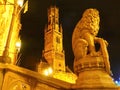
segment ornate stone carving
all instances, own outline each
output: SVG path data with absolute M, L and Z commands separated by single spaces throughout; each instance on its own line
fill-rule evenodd
M 106 88 L 111 88 L 111 90 L 116 90 L 116 88 L 117 88 L 110 75 L 110 69 L 109 58 L 107 50 L 107 45 L 108 45 L 107 41 L 101 38 L 97 37 L 97 36 L 99 29 L 99 20 L 100 22 L 99 14 L 98 10 L 90 8 L 91 9 L 87 9 L 83 14 L 83 15 L 81 19 L 76 26 L 73 33 L 72 40 L 72 45 L 74 56 L 75 56 L 74 61 L 74 70 L 78 77 L 76 81 L 75 89 L 76 88 L 88 88 L 91 90 L 97 90 L 101 88 L 103 89 L 101 90 L 106 90 Z M 89 89 L 84 89 L 87 90 Z
M 78 70 L 78 68 L 82 67 L 84 68 L 89 67 L 93 68 L 93 67 L 94 66 L 98 68 L 104 68 L 110 75 L 110 69 L 109 58 L 107 50 L 107 45 L 108 45 L 107 41 L 101 38 L 97 37 L 97 36 L 99 29 L 99 23 L 100 21 L 99 14 L 98 10 L 90 8 L 91 9 L 87 9 L 84 13 L 81 19 L 76 26 L 74 32 L 73 31 L 72 42 L 72 46 L 75 58 L 74 61 L 74 68 L 76 73 L 80 73 L 78 72 L 82 69 Z M 97 43 L 100 46 L 96 48 Z M 85 62 L 81 62 L 83 61 L 81 60 L 86 60 Z M 95 64 L 92 67 L 92 62 L 93 63 Z M 80 59 L 81 61 L 79 61 Z
M 4 34 L 5 30 L 4 30 L 6 18 L 4 17 L 5 9 L 4 1 L 2 0 L 0 0 L 0 39 L 1 37 L 0 42 L 0 51 L 2 46 L 3 48 L 2 44 L 3 45 L 2 37 L 3 38 L 4 38 Z M 5 44 L 5 41 L 4 42 Z

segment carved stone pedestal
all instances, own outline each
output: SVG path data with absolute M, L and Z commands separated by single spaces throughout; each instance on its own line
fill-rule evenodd
M 76 73 L 80 73 L 78 75 L 78 80 L 77 78 L 75 88 L 78 88 L 78 90 L 102 90 L 100 89 L 105 90 L 118 90 L 118 88 L 113 81 L 111 77 L 105 70 L 105 65 L 102 57 L 89 57 L 91 56 L 83 58 L 82 59 L 74 62 L 74 68 L 76 72 Z
M 99 21 L 100 23 L 99 11 L 96 9 L 90 8 L 86 10 L 85 11 L 81 19 L 77 24 L 74 30 L 72 38 L 72 45 L 74 56 L 75 56 L 74 61 L 74 70 L 78 77 L 78 78 L 76 81 L 76 85 L 74 85 L 74 88 L 78 90 L 114 90 L 118 90 L 118 88 L 115 84 L 110 75 L 111 73 L 110 68 L 109 57 L 107 49 L 107 45 L 108 45 L 107 41 L 102 38 L 96 37 L 98 33 L 99 29 Z

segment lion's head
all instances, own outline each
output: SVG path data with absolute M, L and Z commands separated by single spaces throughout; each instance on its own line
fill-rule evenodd
M 100 23 L 99 13 L 97 9 L 95 9 L 89 8 L 91 9 L 87 9 L 83 14 L 82 18 L 78 24 L 78 28 L 79 26 L 80 30 L 82 30 L 86 29 L 90 31 L 90 33 L 96 36 L 99 30 L 99 21 Z

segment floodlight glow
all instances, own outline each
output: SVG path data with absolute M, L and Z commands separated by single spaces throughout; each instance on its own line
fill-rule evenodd
M 50 67 L 46 69 L 43 71 L 43 73 L 46 77 L 47 76 L 51 75 L 53 72 L 52 68 Z
M 118 81 L 115 81 L 116 84 L 118 84 Z
M 21 47 L 21 42 L 16 42 L 16 47 L 19 48 Z
M 52 68 L 50 66 L 48 69 L 49 74 L 52 74 L 53 72 Z
M 115 81 L 116 85 L 120 86 L 120 81 Z
M 23 1 L 25 0 L 18 0 L 17 3 L 21 8 L 23 5 Z
M 50 75 L 49 74 L 48 70 L 44 70 L 43 74 L 46 76 Z

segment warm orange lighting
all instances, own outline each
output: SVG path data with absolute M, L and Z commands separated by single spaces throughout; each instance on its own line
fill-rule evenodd
M 43 74 L 46 76 L 48 76 L 49 75 L 48 70 L 44 70 Z
M 51 75 L 53 72 L 52 68 L 50 67 L 46 69 L 43 71 L 43 73 L 46 77 L 47 76 Z
M 21 41 L 19 39 L 16 43 L 16 48 L 19 53 L 21 46 Z
M 19 48 L 21 47 L 21 42 L 17 41 L 19 42 L 16 42 L 16 47 Z
M 48 70 L 49 74 L 52 74 L 53 71 L 51 67 L 49 67 Z
M 23 5 L 23 1 L 25 0 L 18 0 L 17 3 L 21 8 Z

